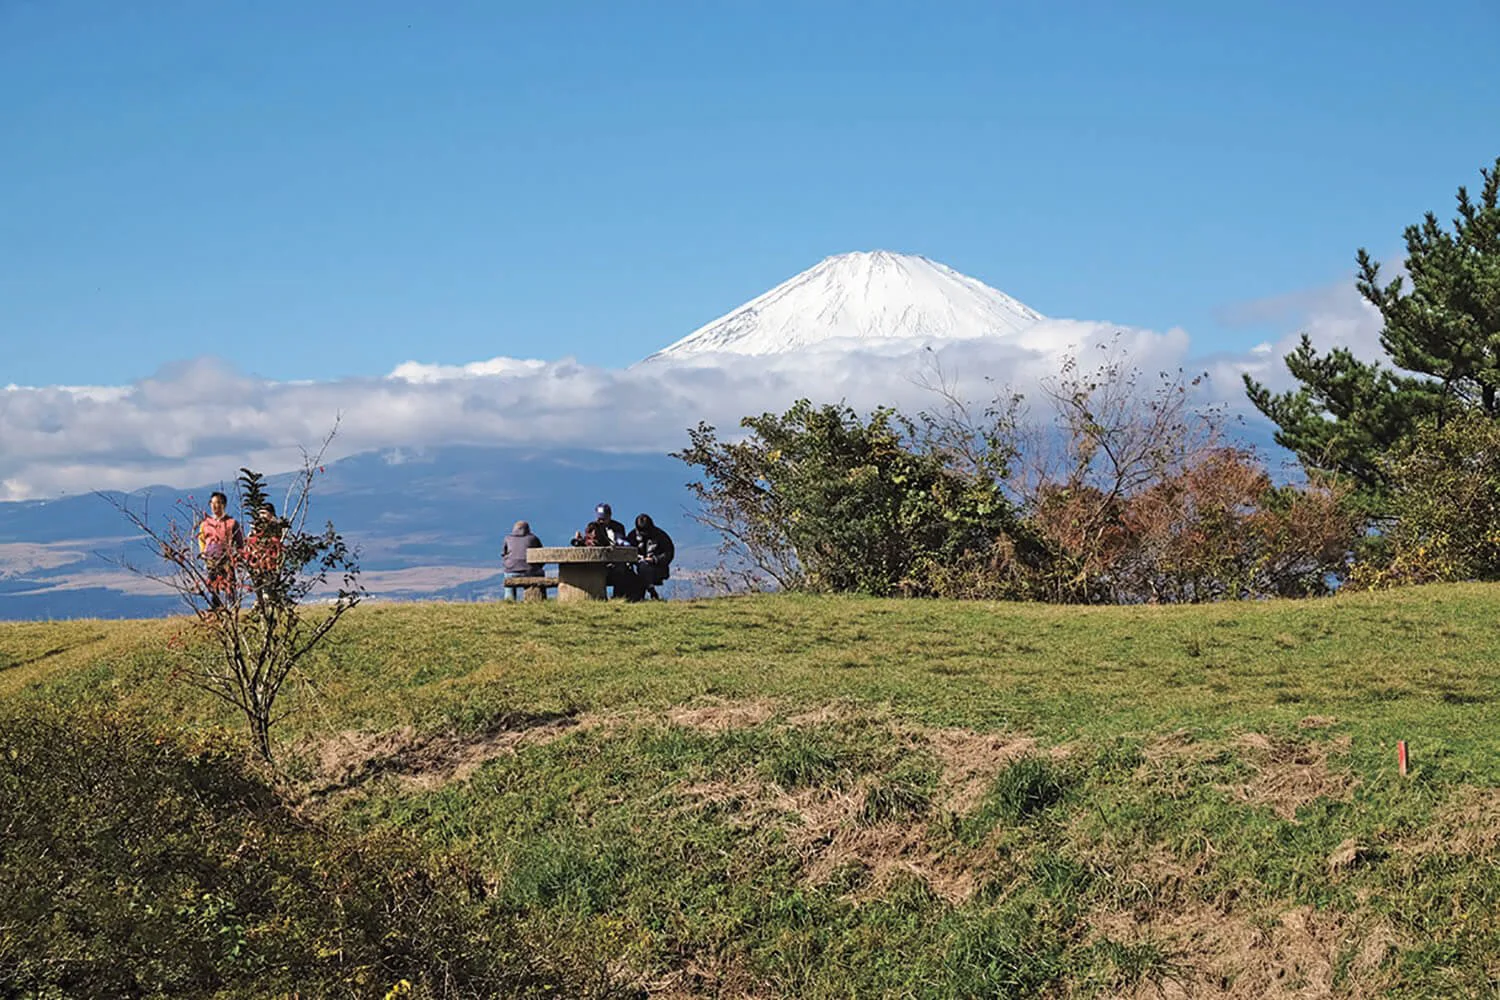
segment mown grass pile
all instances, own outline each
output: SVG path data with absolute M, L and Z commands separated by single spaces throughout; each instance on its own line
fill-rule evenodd
M 172 623 L 0 625 L 0 697 L 6 702 L 4 827 L 23 832 L 0 844 L 0 965 L 57 970 L 84 953 L 129 970 L 151 936 L 179 941 L 173 968 L 137 982 L 139 992 L 291 993 L 298 974 L 356 993 L 405 979 L 431 995 L 556 989 L 568 995 L 636 990 L 655 996 L 1442 996 L 1483 994 L 1500 986 L 1500 760 L 1491 724 L 1500 690 L 1500 589 L 1460 585 L 1317 601 L 1164 608 L 1080 608 L 781 596 L 658 605 L 440 605 L 361 608 L 310 669 L 279 732 L 275 789 L 243 767 L 233 717 L 170 677 Z M 99 759 L 145 760 L 88 783 Z M 1413 773 L 1396 774 L 1395 741 L 1409 741 Z M 436 901 L 411 917 L 408 883 Z M 33 930 L 49 921 L 88 930 L 58 937 Z M 135 834 L 120 835 L 118 813 L 144 817 Z M 44 842 L 69 830 L 67 862 Z

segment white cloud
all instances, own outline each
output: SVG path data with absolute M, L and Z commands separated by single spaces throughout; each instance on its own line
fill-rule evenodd
M 1202 359 L 1212 381 L 1221 391 L 1227 386 L 1237 397 L 1230 400 L 1237 403 L 1243 400 L 1241 372 L 1277 391 L 1292 388 L 1294 383 L 1282 359 L 1296 347 L 1305 332 L 1317 350 L 1324 352 L 1336 347 L 1346 348 L 1362 360 L 1376 360 L 1385 356 L 1379 340 L 1383 322 L 1379 312 L 1361 297 L 1351 282 L 1241 304 L 1226 312 L 1231 320 L 1271 324 L 1288 331 L 1273 342 L 1258 343 L 1245 355 L 1215 355 Z
M 390 374 L 390 378 L 414 382 L 426 383 L 456 378 L 505 376 L 533 374 L 546 367 L 546 362 L 538 360 L 528 360 L 500 357 L 485 361 L 473 362 L 461 366 L 435 365 L 409 361 L 397 366 Z
M 1031 391 L 1068 350 L 1084 356 L 1115 343 L 1145 370 L 1209 369 L 1216 397 L 1241 403 L 1240 371 L 1276 383 L 1281 357 L 1295 342 L 1295 331 L 1267 349 L 1193 360 L 1189 335 L 1177 329 L 1162 333 L 1080 321 L 1047 320 L 1011 339 L 951 341 L 924 353 L 917 343 L 825 347 L 795 354 L 695 356 L 680 364 L 645 363 L 622 371 L 589 366 L 570 359 L 556 362 L 500 358 L 459 366 L 404 363 L 385 378 L 355 378 L 325 382 L 273 382 L 246 375 L 211 357 L 169 365 L 149 378 L 121 387 L 7 387 L 0 391 L 0 499 L 40 498 L 97 489 L 130 489 L 155 484 L 187 486 L 232 479 L 241 465 L 274 472 L 292 467 L 340 421 L 329 459 L 375 449 L 411 449 L 450 444 L 552 444 L 627 450 L 672 450 L 686 445 L 686 429 L 702 419 L 727 431 L 744 415 L 784 409 L 796 397 L 847 402 L 861 411 L 883 403 L 918 409 L 933 398 L 914 383 L 934 358 L 962 395 L 987 402 L 1002 386 Z M 1376 342 L 1379 326 L 1349 288 L 1312 295 L 1301 305 L 1307 329 L 1321 346 L 1344 344 L 1363 354 Z

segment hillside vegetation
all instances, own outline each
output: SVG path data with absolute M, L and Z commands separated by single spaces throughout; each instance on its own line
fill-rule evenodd
M 1331 598 L 1170 607 L 1073 607 L 781 595 L 660 604 L 387 605 L 358 607 L 310 662 L 274 732 L 279 773 L 251 768 L 239 719 L 171 676 L 184 622 L 0 623 L 0 948 L 0 995 L 648 995 L 658 997 L 1240 997 L 1481 995 L 1500 988 L 1500 762 L 1493 725 L 1500 686 L 1500 588 L 1465 584 Z M 1410 745 L 1410 775 L 1397 775 L 1396 741 Z

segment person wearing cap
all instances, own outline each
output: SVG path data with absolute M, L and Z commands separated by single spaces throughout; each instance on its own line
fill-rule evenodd
M 595 507 L 593 520 L 580 532 L 576 532 L 572 540 L 572 545 L 596 547 L 628 545 L 627 532 L 623 524 L 613 519 L 611 505 L 601 502 Z M 615 597 L 635 593 L 635 575 L 629 567 L 612 564 L 606 567 L 606 586 Z
M 543 576 L 545 571 L 544 565 L 528 562 L 528 550 L 542 546 L 542 541 L 531 531 L 528 521 L 518 520 L 514 525 L 511 534 L 505 538 L 502 548 L 502 563 L 505 574 L 513 576 Z M 524 587 L 507 587 L 507 596 L 519 602 L 524 596 Z

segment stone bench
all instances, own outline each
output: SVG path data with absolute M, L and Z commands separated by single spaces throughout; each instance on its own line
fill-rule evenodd
M 525 589 L 525 601 L 546 601 L 546 589 L 559 586 L 559 579 L 543 576 L 506 576 L 502 585 L 508 588 L 516 587 Z

